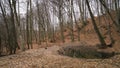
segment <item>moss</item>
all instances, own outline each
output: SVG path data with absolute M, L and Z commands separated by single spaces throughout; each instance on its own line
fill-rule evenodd
M 105 52 L 100 51 L 102 52 L 97 51 L 97 48 L 96 47 L 82 46 L 66 46 L 68 47 L 64 47 L 64 48 L 59 50 L 59 54 L 60 52 L 62 55 L 71 56 L 69 57 L 83 58 L 91 59 L 104 58 L 108 58 L 113 56 L 115 54 L 111 53 L 107 52 L 109 53 Z M 64 53 L 65 54 L 63 54 L 63 53 Z

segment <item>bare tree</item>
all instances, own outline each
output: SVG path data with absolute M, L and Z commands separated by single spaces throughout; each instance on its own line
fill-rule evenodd
M 90 7 L 89 2 L 90 1 L 86 0 L 86 4 L 88 8 L 92 21 L 92 23 L 96 32 L 98 37 L 101 44 L 102 49 L 103 48 L 106 48 L 106 44 L 103 37 L 102 36 L 99 30 L 95 21 L 94 16 L 92 12 Z
M 62 13 L 63 1 L 64 0 L 58 0 L 59 5 L 58 3 L 58 8 L 59 12 L 58 10 L 59 14 L 58 12 L 59 16 L 58 19 L 59 17 L 59 22 L 61 35 L 61 39 L 64 44 L 65 41 L 63 31 L 64 31 L 63 28 L 63 24 Z

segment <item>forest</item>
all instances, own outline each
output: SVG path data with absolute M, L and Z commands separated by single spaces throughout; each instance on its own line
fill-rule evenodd
M 120 1 L 118 0 L 0 0 L 0 68 L 120 68 Z

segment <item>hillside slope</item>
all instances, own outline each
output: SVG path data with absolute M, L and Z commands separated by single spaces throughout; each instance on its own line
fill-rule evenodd
M 94 17 L 95 20 L 99 29 L 102 34 L 102 35 L 104 38 L 107 44 L 110 44 L 111 43 L 108 31 L 108 25 L 110 25 L 111 31 L 112 36 L 115 41 L 114 48 L 117 48 L 115 49 L 120 51 L 119 48 L 120 50 L 120 45 L 119 47 L 120 43 L 120 40 L 119 42 L 120 38 L 120 35 L 117 31 L 115 26 L 112 21 L 109 15 L 107 14 L 103 14 L 105 15 L 102 15 L 98 17 Z M 92 22 L 90 18 L 87 19 L 88 23 L 80 32 L 80 41 L 87 43 L 90 45 L 95 45 L 100 43 L 93 27 Z M 70 33 L 69 35 L 70 30 L 69 29 L 65 27 L 64 33 L 65 39 L 65 43 L 70 43 L 71 42 Z M 77 32 L 77 28 L 74 28 L 74 34 L 75 42 L 77 42 L 78 35 Z M 60 41 L 60 32 L 56 34 L 56 40 L 58 44 Z M 113 11 L 111 12 L 112 18 L 114 18 L 115 20 L 116 15 L 115 17 L 115 12 Z M 80 21 L 79 23 L 81 24 Z

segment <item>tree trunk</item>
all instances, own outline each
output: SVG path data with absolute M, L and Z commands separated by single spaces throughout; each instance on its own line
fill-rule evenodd
M 61 14 L 62 10 L 62 2 L 63 4 L 62 0 L 58 1 L 60 2 L 59 5 L 59 22 L 61 35 L 61 39 L 63 43 L 65 42 L 64 37 L 63 28 L 63 24 L 62 13 Z
M 96 32 L 98 37 L 101 44 L 102 49 L 103 48 L 106 48 L 107 47 L 103 37 L 102 36 L 99 30 L 95 21 L 94 16 L 92 13 L 88 0 L 86 0 L 86 3 L 91 17 L 93 26 L 94 26 L 95 32 Z
M 29 36 L 29 28 L 28 17 L 28 13 L 29 1 L 27 1 L 27 8 L 26 21 L 26 31 L 27 39 L 27 43 L 28 49 L 30 49 Z
M 10 0 L 9 1 L 9 3 L 11 15 L 11 23 L 10 23 L 12 27 L 11 30 L 11 36 L 12 36 L 10 41 L 11 41 L 12 46 L 10 47 L 12 48 L 10 52 L 10 54 L 15 53 L 16 52 L 16 48 L 19 47 L 18 44 L 17 39 L 17 35 L 16 31 L 15 26 L 14 14 L 14 10 L 12 6 L 13 2 L 12 4 Z M 11 1 L 14 2 L 14 0 Z

